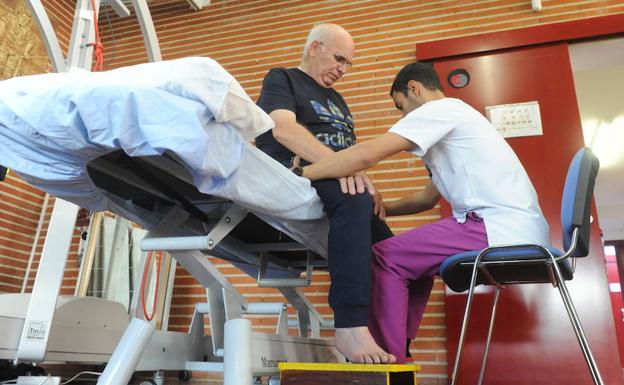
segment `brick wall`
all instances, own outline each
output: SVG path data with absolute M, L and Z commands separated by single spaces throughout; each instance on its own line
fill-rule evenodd
M 78 253 L 80 242 L 81 229 L 75 227 L 64 271 L 64 276 L 61 284 L 60 295 L 73 295 L 75 290 L 80 267 L 80 263 Z M 26 293 L 32 292 L 32 289 L 37 272 L 41 255 L 46 238 L 50 219 L 55 201 L 55 197 L 50 197 L 42 225 L 40 236 L 38 239 L 31 268 L 26 277 L 27 281 L 25 289 Z M 42 209 L 40 205 L 39 210 Z
M 6 180 L 0 183 L 0 293 L 18 293 L 26 276 L 28 280 L 26 292 L 31 291 L 54 202 L 54 198 L 50 199 L 42 225 L 42 230 L 38 239 L 31 269 L 27 275 L 27 267 L 41 212 L 45 194 L 22 181 L 15 173 L 10 172 Z M 64 1 L 44 1 L 49 16 L 57 34 L 62 50 L 66 53 L 70 34 L 75 2 L 68 0 Z M 26 28 L 31 30 L 34 37 L 34 47 L 27 56 L 22 58 L 22 66 L 17 72 L 17 76 L 43 72 L 49 69 L 49 60 L 33 20 Z M 63 294 L 73 294 L 79 267 L 76 252 L 78 248 L 79 233 L 76 229 L 73 239 L 61 292 Z M 21 7 L 25 7 L 25 0 L 5 0 L 0 2 L 3 10 L 10 12 Z M 8 31 L 4 30 L 5 35 L 0 35 L 0 45 L 8 35 Z
M 27 280 L 25 292 L 31 292 L 38 267 L 41 254 L 46 237 L 50 218 L 55 199 L 50 197 L 46 209 L 43 205 L 45 194 L 39 190 L 27 184 L 12 172 L 4 182 L 0 182 L 0 293 L 16 293 L 20 292 L 23 282 Z M 78 251 L 80 239 L 80 230 L 75 228 L 66 265 L 60 294 L 67 295 L 73 295 L 79 270 Z M 35 237 L 42 210 L 45 210 L 39 237 Z M 28 262 L 35 240 L 36 244 L 32 264 L 28 270 Z
M 34 235 L 39 220 L 44 194 L 28 185 L 10 172 L 4 182 L 0 182 L 0 293 L 16 293 L 20 291 L 25 274 L 34 239 Z
M 543 12 L 532 13 L 530 1 L 512 0 L 478 1 L 238 1 L 214 1 L 200 12 L 193 12 L 183 0 L 153 0 L 150 5 L 164 59 L 195 55 L 209 56 L 217 60 L 239 80 L 253 99 L 257 98 L 263 76 L 272 66 L 295 66 L 299 62 L 302 45 L 311 26 L 319 22 L 335 22 L 349 30 L 355 38 L 356 50 L 353 68 L 336 86 L 345 97 L 354 116 L 357 134 L 360 141 L 384 133 L 399 117 L 388 95 L 389 86 L 398 69 L 415 59 L 414 45 L 418 42 L 606 15 L 624 12 L 624 1 L 543 1 Z M 443 284 L 436 282 L 422 325 L 411 352 L 423 366 L 420 383 L 444 383 L 446 376 L 445 319 Z M 420 160 L 410 155 L 397 155 L 377 165 L 369 172 L 386 200 L 396 199 L 422 187 L 428 178 Z M 106 67 L 110 68 L 143 62 L 146 56 L 137 22 L 133 18 L 121 19 L 111 16 L 110 23 L 101 17 L 101 26 L 107 51 Z M 177 271 L 170 329 L 183 330 L 187 327 L 195 302 L 205 300 L 203 291 L 186 272 L 181 269 Z M 281 297 L 274 290 L 254 288 L 254 281 L 224 262 L 214 260 L 221 270 L 230 278 L 249 300 L 274 301 Z M 328 274 L 317 271 L 313 285 L 305 290 L 322 314 L 331 317 L 331 312 L 327 304 Z M 396 233 L 439 219 L 439 206 L 419 215 L 391 218 L 387 221 Z M 267 330 L 273 328 L 274 320 L 254 319 L 256 329 Z
M 73 20 L 76 3 L 76 0 L 42 0 L 42 2 L 58 39 L 61 50 L 66 57 L 67 54 L 69 41 L 71 34 Z

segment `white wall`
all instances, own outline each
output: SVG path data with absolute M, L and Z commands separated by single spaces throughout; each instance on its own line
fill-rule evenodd
M 598 212 L 599 221 L 605 240 L 624 240 L 624 38 L 579 43 L 570 45 L 570 55 L 586 145 L 591 146 L 600 159 L 601 167 L 596 183 L 595 196 Z

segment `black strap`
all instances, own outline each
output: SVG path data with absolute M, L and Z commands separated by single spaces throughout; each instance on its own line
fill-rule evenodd
M 0 182 L 5 180 L 8 170 L 8 169 L 2 166 L 0 166 Z

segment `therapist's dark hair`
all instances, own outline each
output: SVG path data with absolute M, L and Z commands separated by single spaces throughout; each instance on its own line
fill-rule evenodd
M 396 76 L 393 83 L 390 91 L 390 95 L 396 92 L 400 92 L 407 96 L 407 85 L 410 80 L 414 80 L 420 82 L 423 86 L 429 90 L 441 90 L 441 84 L 437 73 L 430 62 L 413 62 L 402 68 Z

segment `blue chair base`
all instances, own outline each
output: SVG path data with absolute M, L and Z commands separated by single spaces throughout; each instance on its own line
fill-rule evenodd
M 457 353 L 454 364 L 450 384 L 456 384 L 462 349 L 473 300 L 475 287 L 480 284 L 492 285 L 496 286 L 488 331 L 479 377 L 477 384 L 481 385 L 484 379 L 487 357 L 489 350 L 500 292 L 504 284 L 533 283 L 552 283 L 559 291 L 594 381 L 595 385 L 604 385 L 565 283 L 566 280 L 572 279 L 574 270 L 563 252 L 554 248 L 546 248 L 535 245 L 519 245 L 487 248 L 483 250 L 463 252 L 450 257 L 441 264 L 440 275 L 451 290 L 458 292 L 468 291 L 468 297 L 464 314 Z M 556 259 L 563 256 L 561 260 Z
M 550 256 L 541 248 L 529 246 L 508 248 L 504 247 L 499 250 L 494 250 L 486 254 L 481 260 L 491 277 L 487 276 L 482 270 L 478 272 L 476 284 L 499 284 L 524 282 L 539 283 L 554 283 L 554 277 L 552 271 L 545 262 L 550 262 Z M 469 289 L 474 262 L 481 250 L 461 252 L 448 258 L 440 266 L 440 275 L 449 288 L 456 292 L 462 292 Z M 573 270 L 570 262 L 566 259 L 558 262 L 559 267 L 565 280 L 570 280 L 573 276 Z M 564 252 L 552 247 L 546 249 L 556 257 L 562 256 Z M 491 281 L 492 277 L 495 282 Z

